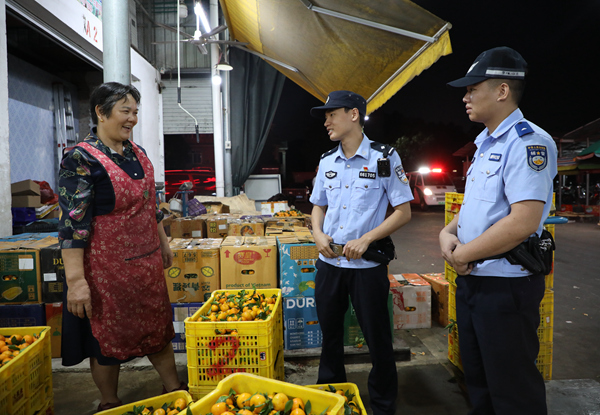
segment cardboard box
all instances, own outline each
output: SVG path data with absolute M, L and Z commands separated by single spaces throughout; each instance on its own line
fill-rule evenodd
M 172 341 L 174 352 L 179 353 L 186 353 L 186 341 L 184 320 L 188 317 L 192 316 L 205 303 L 201 302 L 193 302 L 195 303 L 172 304 L 173 317 L 173 321 L 175 332 L 175 337 Z
M 279 275 L 279 279 L 283 297 L 296 297 L 300 296 L 311 297 L 315 295 L 315 290 L 316 262 L 319 257 L 319 253 L 314 242 L 308 242 L 312 240 L 312 236 L 306 236 L 294 234 L 288 235 L 282 235 L 277 237 L 278 249 Z
M 225 205 L 221 202 L 211 201 L 207 201 L 205 202 L 200 202 L 206 207 L 207 213 L 208 214 L 212 214 L 229 213 L 229 206 Z
M 254 218 L 240 219 L 230 218 L 228 221 L 228 236 L 264 236 L 265 232 L 264 223 L 260 217 Z
M 431 328 L 431 288 L 430 284 L 417 274 L 397 274 L 387 276 L 390 280 L 390 290 L 393 294 L 394 314 L 393 320 L 395 329 L 404 329 L 427 328 Z
M 175 218 L 170 224 L 170 236 L 173 238 L 204 238 L 206 235 L 206 228 L 205 219 L 201 217 L 186 217 L 182 218 Z
M 0 327 L 20 327 L 43 326 L 46 324 L 45 309 L 43 304 L 26 304 L 22 305 L 0 305 Z
M 266 215 L 270 214 L 271 215 L 278 212 L 282 211 L 286 211 L 289 210 L 288 202 L 286 201 L 277 201 L 273 202 L 261 202 L 261 213 Z
M 62 324 L 63 316 L 62 318 L 63 303 L 45 303 L 46 324 L 44 325 L 50 326 L 52 358 L 57 358 L 61 357 L 62 328 Z
M 230 289 L 250 289 L 254 287 L 258 289 L 277 288 L 277 253 L 276 238 L 270 237 L 229 236 L 221 244 L 221 288 L 225 290 Z
M 40 273 L 40 250 L 23 248 L 27 245 L 22 241 L 16 241 L 14 242 L 4 242 L 0 251 L 0 304 L 15 304 L 38 303 L 42 303 Z
M 284 346 L 287 350 L 322 347 L 322 333 L 320 325 L 317 318 L 316 305 L 314 297 L 287 297 L 283 299 L 284 337 Z
M 13 207 L 30 207 L 37 208 L 42 206 L 41 200 L 39 195 L 31 195 L 27 196 L 12 196 L 12 200 L 11 205 Z
M 220 273 L 219 248 L 221 243 L 221 239 L 171 239 L 170 246 L 174 255 L 173 266 L 164 271 L 171 303 L 186 303 L 203 302 L 207 300 L 213 291 L 220 288 Z
M 346 312 L 344 319 L 344 346 L 354 346 L 356 343 L 356 339 L 363 337 L 363 334 L 359 324 L 356 315 L 355 310 L 350 300 L 349 309 Z M 393 296 L 391 291 L 388 296 L 388 312 L 390 319 L 390 326 L 393 335 Z
M 445 278 L 444 273 L 431 273 L 427 274 L 421 274 L 421 277 L 427 281 L 431 286 L 432 317 L 432 321 L 438 321 L 442 327 L 446 327 L 449 323 L 448 316 L 448 303 L 449 283 Z
M 63 295 L 65 276 L 65 271 L 60 248 L 56 238 L 50 237 L 30 246 L 40 248 L 40 274 L 42 289 L 42 302 L 47 303 L 63 302 Z
M 229 215 L 208 215 L 202 217 L 205 219 L 206 227 L 206 238 L 224 238 L 228 236 L 228 223 Z
M 26 180 L 18 182 L 11 184 L 11 195 L 35 195 L 40 196 L 40 188 L 39 184 L 32 180 Z

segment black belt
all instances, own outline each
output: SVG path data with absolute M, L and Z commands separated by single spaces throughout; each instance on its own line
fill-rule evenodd
M 392 260 L 396 258 L 396 255 L 393 243 L 390 236 L 388 236 L 380 240 L 371 243 L 362 256 L 363 259 L 372 261 L 387 265 Z M 345 245 L 342 244 L 330 243 L 330 247 L 336 255 L 341 256 Z

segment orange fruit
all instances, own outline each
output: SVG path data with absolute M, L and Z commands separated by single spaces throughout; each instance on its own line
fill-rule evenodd
M 306 415 L 303 409 L 299 408 L 295 408 L 297 409 L 292 410 L 290 414 L 291 415 Z
M 247 409 L 242 409 L 237 412 L 238 415 L 253 415 L 255 414 L 251 411 Z
M 220 415 L 228 410 L 226 402 L 220 402 L 213 404 L 211 408 L 211 413 L 214 415 Z
M 285 409 L 285 405 L 286 403 L 289 399 L 286 394 L 281 393 L 277 393 L 272 399 L 272 403 L 275 411 L 282 411 Z
M 347 404 L 348 400 L 347 396 L 346 396 L 344 391 L 340 389 L 336 390 L 336 393 L 344 397 Z
M 254 412 L 255 413 L 259 413 L 263 408 L 266 401 L 266 397 L 264 395 L 260 394 L 256 394 L 250 399 L 250 404 L 254 406 L 255 407 Z
M 237 407 L 241 409 L 245 406 L 249 406 L 250 404 L 249 399 L 251 398 L 251 394 L 245 392 L 240 394 L 236 397 L 236 403 Z
M 34 340 L 33 336 L 29 335 L 25 335 L 24 337 L 23 335 L 23 339 L 26 343 L 31 344 L 35 341 Z
M 16 343 L 20 342 L 23 338 L 21 335 L 15 334 L 16 335 L 12 335 L 10 339 L 12 344 L 16 342 Z
M 176 409 L 174 409 L 170 410 L 167 414 L 168 415 L 176 415 L 180 412 Z
M 174 403 L 174 408 L 179 410 L 180 411 L 181 411 L 187 407 L 187 403 L 185 399 L 183 398 L 178 398 Z
M 302 399 L 300 398 L 293 398 L 292 410 L 299 408 L 303 410 L 304 410 L 304 403 Z
M 166 415 L 166 413 L 164 409 L 160 408 L 156 409 L 153 413 L 153 415 Z

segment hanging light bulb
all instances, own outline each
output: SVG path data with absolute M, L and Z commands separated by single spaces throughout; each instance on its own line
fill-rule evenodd
M 222 81 L 222 79 L 220 75 L 217 74 L 212 76 L 212 83 L 215 85 L 221 85 Z
M 180 0 L 179 3 L 178 7 L 179 9 L 179 15 L 180 19 L 184 19 L 188 17 L 188 9 L 186 3 L 185 5 L 185 0 Z

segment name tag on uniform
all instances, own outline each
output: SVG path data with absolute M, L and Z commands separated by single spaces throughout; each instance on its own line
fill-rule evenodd
M 494 161 L 499 162 L 501 159 L 502 154 L 495 153 L 491 153 L 489 159 L 490 161 Z
M 361 171 L 359 173 L 359 178 L 374 179 L 376 179 L 376 174 L 375 172 Z

